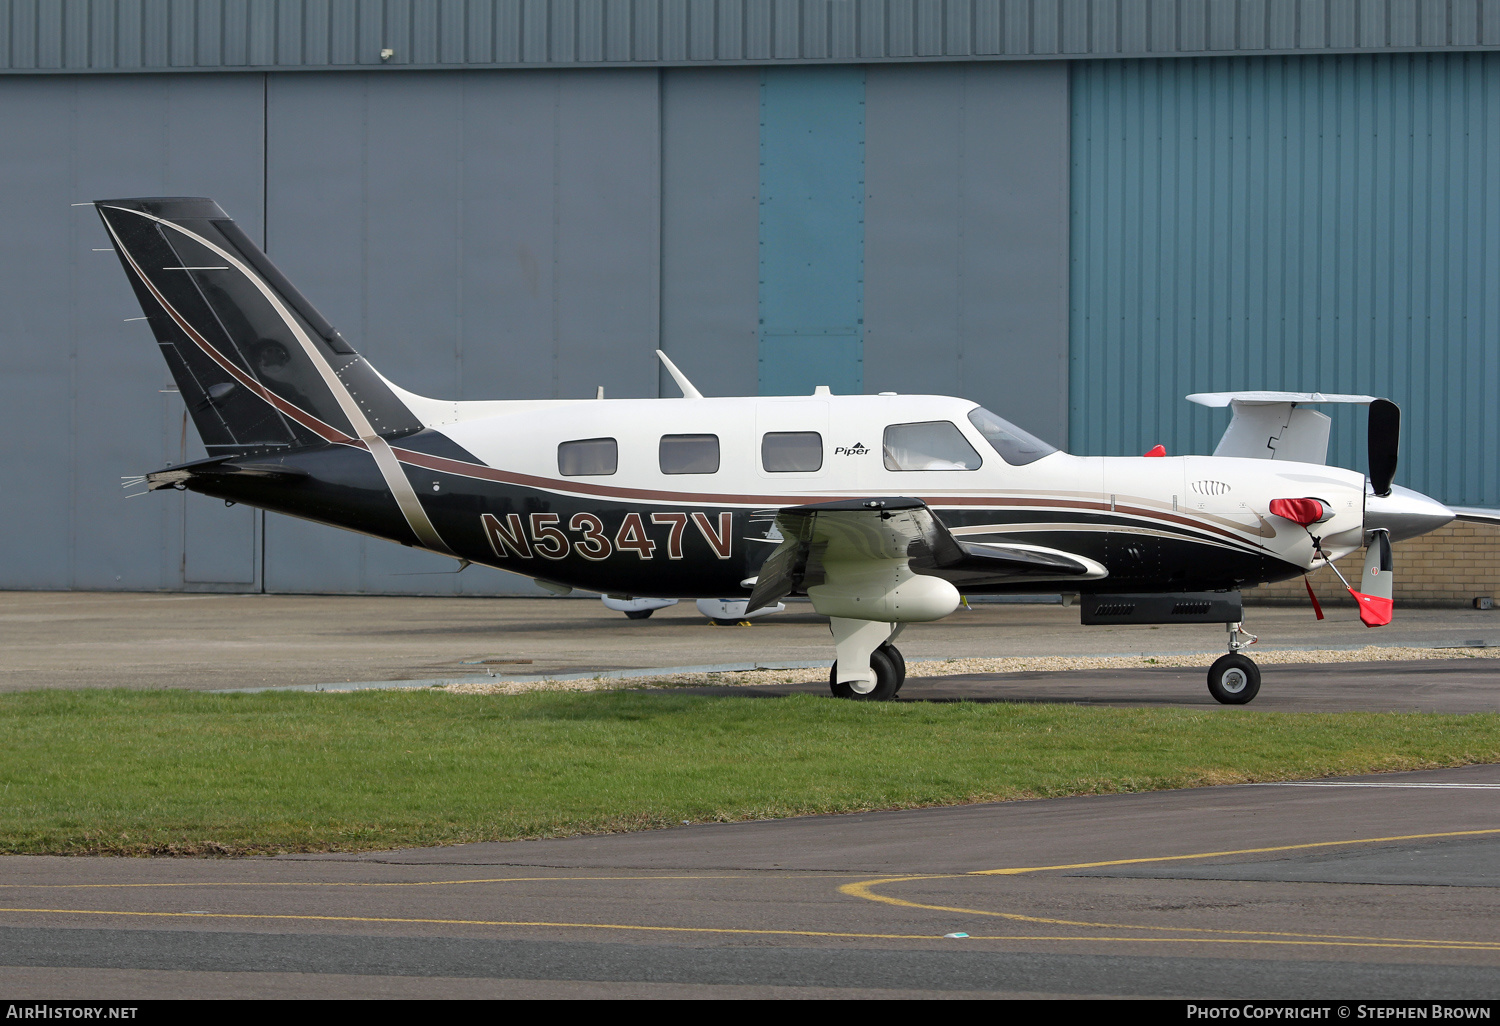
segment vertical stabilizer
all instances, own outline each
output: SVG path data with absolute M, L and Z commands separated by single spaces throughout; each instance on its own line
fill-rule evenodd
M 237 455 L 324 443 L 396 438 L 419 431 L 423 425 L 375 372 L 213 200 L 203 198 L 140 198 L 99 201 L 95 204 L 210 456 Z

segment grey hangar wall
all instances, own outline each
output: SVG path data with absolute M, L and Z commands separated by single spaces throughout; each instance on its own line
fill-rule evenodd
M 0 255 L 0 422 L 15 440 L 3 468 L 19 486 L 0 498 L 13 541 L 0 568 L 0 586 L 11 588 L 528 594 L 530 582 L 482 567 L 451 575 L 448 559 L 187 494 L 128 497 L 120 479 L 202 454 L 153 342 L 92 210 L 69 205 L 114 195 L 197 194 L 214 196 L 384 375 L 418 393 L 450 398 L 590 397 L 599 384 L 613 397 L 675 395 L 651 354 L 660 345 L 708 394 L 808 391 L 828 373 L 843 372 L 835 387 L 970 395 L 1061 443 L 1067 434 L 1068 69 L 1057 63 L 815 68 L 620 69 L 0 76 L 0 118 L 9 142 L 0 155 L 0 213 L 9 229 Z M 853 106 L 859 117 L 836 156 L 800 175 L 784 155 L 822 159 L 813 140 Z M 806 267 L 807 240 L 821 240 L 836 268 Z

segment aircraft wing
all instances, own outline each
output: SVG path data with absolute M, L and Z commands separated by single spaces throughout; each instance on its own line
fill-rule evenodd
M 1466 522 L 1480 523 L 1500 526 L 1500 509 L 1469 507 L 1449 506 L 1449 510 L 1455 515 L 1455 519 Z
M 1236 404 L 1250 406 L 1257 405 L 1343 403 L 1368 404 L 1379 398 L 1369 395 L 1273 391 L 1242 391 L 1237 392 L 1195 393 L 1186 396 L 1187 400 L 1203 406 L 1220 408 Z
M 1094 562 L 1056 550 L 1024 544 L 966 542 L 956 538 L 921 500 L 907 497 L 884 497 L 841 501 L 788 508 L 776 512 L 775 521 L 784 539 L 762 566 L 747 607 L 748 612 L 826 582 L 825 564 L 875 563 L 906 558 L 912 571 L 964 584 L 989 584 L 1020 579 L 1071 579 L 1103 576 L 1103 568 Z
M 1233 417 L 1214 452 L 1215 456 L 1269 459 L 1325 464 L 1331 420 L 1324 414 L 1304 407 L 1316 404 L 1368 404 L 1380 402 L 1378 397 L 1366 395 L 1267 391 L 1244 391 L 1240 392 L 1196 393 L 1186 396 L 1187 400 L 1211 408 L 1231 407 Z

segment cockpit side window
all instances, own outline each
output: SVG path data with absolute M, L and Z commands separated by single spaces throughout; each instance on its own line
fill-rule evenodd
M 969 420 L 1003 459 L 1012 466 L 1024 466 L 1059 450 L 980 406 L 969 413 Z
M 886 469 L 893 471 L 953 470 L 975 470 L 981 466 L 981 458 L 954 423 L 945 421 L 890 425 L 885 429 L 883 442 L 884 462 Z
M 718 472 L 720 464 L 719 438 L 712 434 L 675 434 L 662 436 L 659 445 L 659 466 L 663 474 L 713 474 Z
M 557 454 L 559 473 L 564 476 L 605 476 L 616 474 L 618 459 L 617 439 L 606 437 L 563 442 L 559 444 Z
M 810 432 L 769 432 L 763 435 L 761 448 L 762 464 L 765 471 L 777 473 L 796 472 L 818 472 L 823 466 L 823 445 L 821 433 Z

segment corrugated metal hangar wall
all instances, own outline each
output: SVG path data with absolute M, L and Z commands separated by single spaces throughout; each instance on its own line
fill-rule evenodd
M 1225 416 L 1181 401 L 1188 392 L 1254 388 L 1370 393 L 1391 397 L 1404 408 L 1400 482 L 1455 504 L 1500 506 L 1500 232 L 1500 53 L 1108 62 L 1077 64 L 1072 92 L 1073 166 L 1071 445 L 1079 452 L 1125 454 L 1164 442 L 1172 452 L 1211 452 Z M 1345 467 L 1364 468 L 1363 410 L 1328 408 L 1336 421 L 1329 460 Z
M 660 345 L 710 394 L 896 390 L 965 394 L 1077 452 L 1208 451 L 1223 419 L 1183 404 L 1183 393 L 1211 388 L 1280 387 L 1381 391 L 1407 409 L 1403 480 L 1452 502 L 1500 504 L 1493 399 L 1500 381 L 1500 196 L 1500 0 L 528 0 L 0 1 L 0 162 L 6 243 L 0 250 L 0 423 L 11 435 L 0 512 L 11 531 L 0 587 L 468 593 L 529 591 L 528 583 L 482 567 L 444 576 L 449 560 L 188 495 L 125 498 L 118 479 L 197 455 L 194 436 L 120 272 L 86 200 L 114 195 L 212 194 L 389 378 L 420 393 L 461 398 L 676 394 L 650 358 Z M 1338 420 L 1337 461 L 1362 466 L 1354 420 Z

